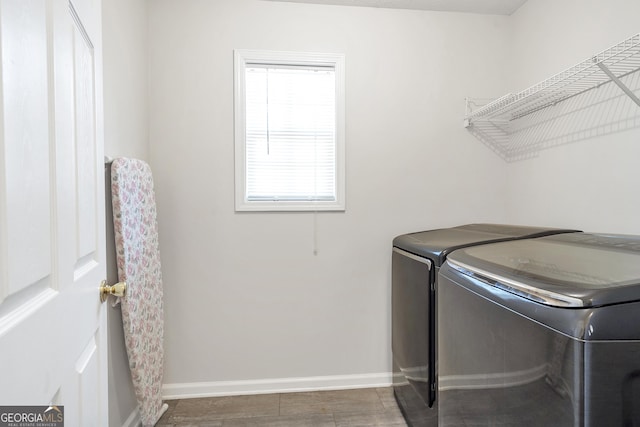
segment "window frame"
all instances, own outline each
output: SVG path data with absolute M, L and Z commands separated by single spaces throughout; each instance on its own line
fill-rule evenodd
M 234 49 L 234 97 L 235 133 L 234 137 L 235 153 L 235 211 L 346 211 L 345 193 L 345 54 L 278 51 Z M 335 74 L 335 82 L 336 120 L 335 133 L 336 200 L 326 201 L 248 200 L 246 194 L 246 101 L 245 82 L 246 68 L 254 64 L 306 66 L 312 67 L 316 66 L 333 67 Z

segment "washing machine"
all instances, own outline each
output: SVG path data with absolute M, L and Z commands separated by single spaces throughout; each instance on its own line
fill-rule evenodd
M 554 426 L 563 427 L 640 426 L 640 236 L 628 236 L 573 233 L 466 248 L 452 253 L 440 270 L 437 288 L 438 320 L 438 406 L 441 425 L 462 426 Z
M 393 239 L 392 262 L 392 343 L 394 396 L 409 426 L 436 426 L 438 422 L 438 408 L 436 404 L 437 377 L 436 368 L 436 302 L 435 295 L 438 270 L 451 252 L 457 249 L 494 242 L 537 237 L 561 233 L 573 232 L 577 230 L 491 224 L 470 224 L 451 228 L 432 230 L 402 235 Z

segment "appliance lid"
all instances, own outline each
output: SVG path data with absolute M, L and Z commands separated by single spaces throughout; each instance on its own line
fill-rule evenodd
M 481 244 L 509 240 L 538 237 L 560 233 L 576 232 L 577 230 L 511 225 L 493 224 L 469 224 L 456 227 L 432 230 L 402 235 L 395 238 L 393 242 L 394 246 L 414 254 L 431 259 L 437 267 L 442 265 L 449 253 L 457 249 Z
M 636 301 L 640 301 L 640 236 L 607 235 L 571 233 L 526 240 L 504 242 L 462 249 L 450 255 L 448 259 L 452 267 L 463 273 L 477 278 L 491 285 L 532 300 L 549 305 L 563 307 L 592 307 Z

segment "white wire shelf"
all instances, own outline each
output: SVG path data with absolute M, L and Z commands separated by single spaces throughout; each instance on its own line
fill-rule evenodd
M 629 89 L 623 81 L 625 77 L 640 70 L 640 34 L 637 34 L 612 47 L 554 76 L 516 94 L 510 93 L 487 104 L 473 111 L 468 111 L 464 118 L 464 126 L 468 128 L 474 127 L 474 123 L 481 122 L 504 123 L 500 127 L 508 133 L 508 123 L 526 116 L 611 82 L 619 86 L 636 105 L 640 106 L 640 100 L 633 90 Z

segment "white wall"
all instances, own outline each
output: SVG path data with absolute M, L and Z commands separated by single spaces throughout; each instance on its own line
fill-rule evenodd
M 637 187 L 640 177 L 637 160 L 640 156 L 640 121 L 633 105 L 636 119 L 630 129 L 581 139 L 540 152 L 537 158 L 509 164 L 507 194 L 507 217 L 510 222 L 540 224 L 571 227 L 592 231 L 640 234 L 640 193 Z M 640 29 L 637 18 L 640 14 L 640 3 L 636 0 L 588 1 L 580 0 L 529 0 L 511 17 L 513 30 L 512 44 L 513 71 L 510 90 L 516 92 L 547 78 L 637 33 Z M 589 120 L 600 120 L 602 115 L 617 113 L 613 109 L 601 111 L 597 117 L 591 116 Z M 590 132 L 595 136 L 601 132 Z
M 147 92 L 148 88 L 147 63 L 147 16 L 145 0 L 103 0 L 104 56 L 105 151 L 105 155 L 111 157 L 131 157 L 148 161 L 149 155 Z
M 508 17 L 238 0 L 154 0 L 149 3 L 149 97 L 151 163 L 155 173 L 165 294 L 166 394 L 183 395 L 194 389 L 185 383 L 200 383 L 199 392 L 244 392 L 281 387 L 275 379 L 349 375 L 341 384 L 387 380 L 391 365 L 390 336 L 390 253 L 392 237 L 407 232 L 477 221 L 503 221 L 506 164 L 467 133 L 461 125 L 466 95 L 489 96 L 506 91 L 505 67 L 509 37 Z M 234 213 L 233 162 L 233 52 L 237 48 L 346 53 L 347 70 L 347 209 L 346 213 L 241 213 Z M 317 236 L 318 256 L 313 256 L 314 232 Z
M 149 154 L 147 103 L 147 21 L 146 4 L 144 0 L 106 0 L 102 2 L 103 8 L 104 101 L 105 156 L 113 157 L 132 157 L 148 160 Z M 138 417 L 137 412 L 137 403 L 133 389 L 124 340 L 120 306 L 114 307 L 108 306 L 109 378 L 109 426 L 123 426 L 132 425 Z M 110 184 L 106 181 L 107 251 L 107 279 L 109 283 L 117 282 L 117 272 L 110 197 Z

